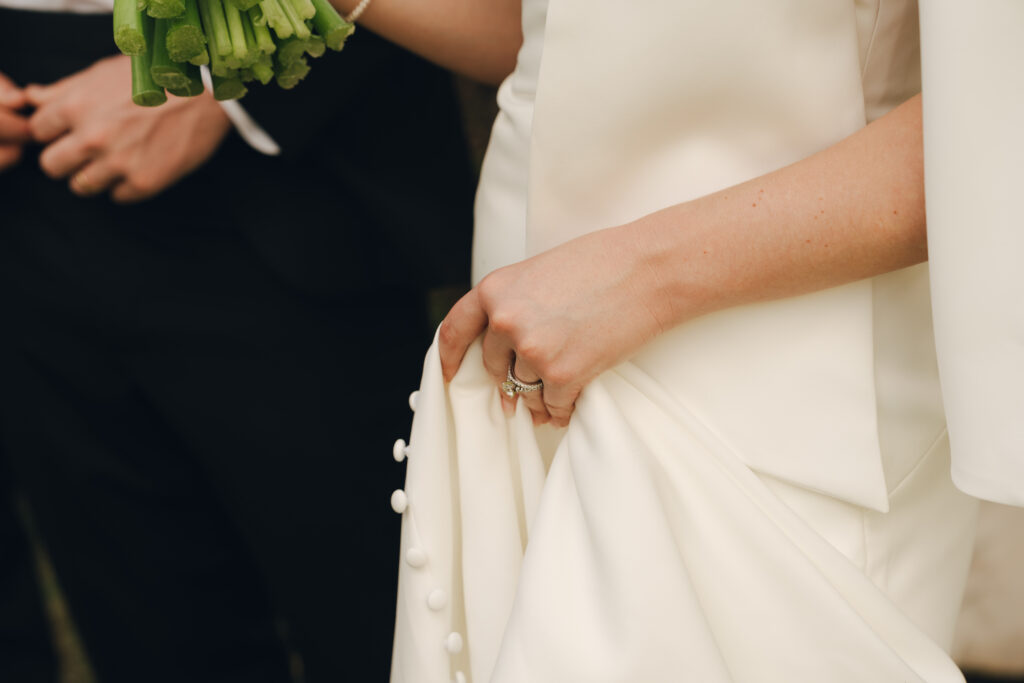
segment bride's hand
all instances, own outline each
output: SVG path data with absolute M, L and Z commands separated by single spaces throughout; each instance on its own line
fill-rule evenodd
M 469 345 L 482 333 L 484 366 L 498 383 L 505 381 L 510 361 L 515 360 L 514 374 L 523 382 L 543 381 L 543 390 L 520 394 L 536 420 L 566 426 L 582 388 L 601 372 L 619 363 L 662 330 L 664 317 L 657 304 L 658 283 L 640 245 L 638 232 L 626 226 L 588 234 L 534 257 L 492 273 L 453 307 L 441 325 L 439 334 L 441 362 L 446 382 L 453 378 Z M 501 396 L 508 406 L 512 400 Z
M 624 226 L 591 233 L 488 276 L 454 307 L 440 327 L 441 360 L 446 380 L 452 379 L 470 343 L 482 333 L 486 368 L 497 382 L 504 381 L 511 356 L 516 355 L 515 375 L 524 382 L 543 379 L 543 392 L 523 393 L 522 398 L 538 420 L 566 424 L 581 389 L 598 374 L 624 360 L 659 332 L 711 311 L 817 291 L 920 263 L 927 258 L 920 99 L 918 95 L 844 140 L 804 160 L 724 190 L 657 211 Z

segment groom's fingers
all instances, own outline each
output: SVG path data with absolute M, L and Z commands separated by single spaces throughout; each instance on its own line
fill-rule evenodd
M 25 106 L 26 102 L 23 90 L 19 88 L 8 78 L 2 73 L 0 73 L 0 106 L 4 107 L 13 111 L 17 111 Z
M 0 173 L 7 168 L 15 165 L 20 160 L 22 153 L 22 147 L 18 145 L 0 143 Z
M 487 328 L 487 317 L 481 305 L 475 288 L 461 298 L 449 312 L 442 323 L 438 332 L 439 348 L 443 377 L 449 383 L 456 373 L 469 346 Z
M 0 144 L 11 143 L 24 143 L 31 139 L 30 131 L 27 119 L 6 109 L 0 108 Z

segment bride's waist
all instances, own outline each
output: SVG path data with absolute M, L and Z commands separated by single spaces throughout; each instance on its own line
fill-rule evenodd
M 752 468 L 870 507 L 884 508 L 887 494 L 880 462 L 874 376 L 871 282 L 864 281 L 800 297 L 742 307 L 705 316 L 663 334 L 643 348 L 630 362 L 647 374 L 688 411 L 701 420 Z

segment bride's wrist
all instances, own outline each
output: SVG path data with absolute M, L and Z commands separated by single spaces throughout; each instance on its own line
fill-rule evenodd
M 683 231 L 696 235 L 699 231 L 694 210 L 684 204 L 645 216 L 623 227 L 626 232 L 625 240 L 629 245 L 634 280 L 637 292 L 657 320 L 662 330 L 668 330 L 691 319 L 714 310 L 715 292 L 709 270 L 711 250 L 701 246 L 699 239 L 680 238 Z

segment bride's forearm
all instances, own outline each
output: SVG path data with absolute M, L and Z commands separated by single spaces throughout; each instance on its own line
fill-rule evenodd
M 498 383 L 505 379 L 510 357 L 514 352 L 516 374 L 525 381 L 543 380 L 543 406 L 533 397 L 524 398 L 539 419 L 566 425 L 580 391 L 597 375 L 631 356 L 645 343 L 671 327 L 703 314 L 743 304 L 812 292 L 918 263 L 926 259 L 920 103 L 919 96 L 838 144 L 806 160 L 727 190 L 651 214 L 626 225 L 589 233 L 493 273 L 455 305 L 442 324 L 438 336 L 444 377 L 452 380 L 470 343 L 483 332 L 483 363 Z
M 639 250 L 652 307 L 665 329 L 707 312 L 742 304 L 797 295 L 831 287 L 919 263 L 927 259 L 924 198 L 920 95 L 845 140 L 803 161 L 723 191 L 661 211 L 622 227 L 627 241 Z
M 520 15 L 520 0 L 373 0 L 361 16 L 358 23 L 386 38 L 442 66 L 485 83 L 497 84 L 512 71 L 522 39 Z M 359 0 L 330 0 L 344 16 L 359 4 Z

